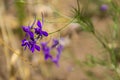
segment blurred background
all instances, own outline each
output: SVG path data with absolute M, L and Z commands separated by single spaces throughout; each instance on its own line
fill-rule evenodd
M 112 72 L 107 70 L 106 68 L 96 64 L 93 65 L 94 62 L 98 57 L 99 59 L 104 58 L 103 65 L 107 55 L 106 55 L 103 48 L 102 48 L 97 40 L 90 33 L 82 31 L 82 30 L 79 24 L 73 22 L 69 24 L 67 28 L 63 31 L 61 33 L 61 37 L 65 38 L 64 39 L 62 43 L 64 44 L 64 51 L 63 51 L 59 62 L 60 66 L 58 68 L 56 65 L 49 61 L 44 61 L 44 56 L 43 58 L 42 52 L 37 52 L 32 53 L 28 50 L 24 51 L 22 47 L 21 46 L 21 41 L 24 37 L 25 34 L 23 32 L 21 28 L 24 25 L 28 25 L 33 23 L 35 15 L 38 19 L 41 19 L 41 13 L 45 14 L 44 15 L 44 29 L 50 33 L 62 27 L 67 24 L 70 20 L 72 20 L 74 14 L 72 11 L 73 7 L 77 7 L 77 1 L 75 0 L 0 0 L 0 80 L 113 80 L 108 77 L 114 73 Z M 101 11 L 99 7 L 103 4 L 107 4 L 112 0 L 80 0 L 80 6 L 88 6 L 90 7 L 86 10 L 87 14 L 85 17 L 90 16 L 96 30 L 110 38 L 110 33 L 111 29 L 109 27 L 112 23 L 112 21 L 109 15 L 109 11 Z M 59 33 L 56 33 L 51 35 L 46 39 L 49 40 L 52 38 L 58 38 Z

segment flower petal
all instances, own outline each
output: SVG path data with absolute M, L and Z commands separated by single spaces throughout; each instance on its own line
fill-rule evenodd
M 41 46 L 44 53 L 45 52 L 49 53 L 50 52 L 50 48 L 47 46 L 47 42 L 41 42 Z
M 36 34 L 39 34 L 39 30 L 40 32 L 39 28 L 34 28 Z
M 52 59 L 52 63 L 53 62 L 58 66 L 59 66 L 59 62 L 58 64 L 60 57 L 61 53 L 63 49 L 63 46 L 61 45 L 60 44 L 57 48 L 57 53 L 56 58 Z
M 25 46 L 27 41 L 28 40 L 24 39 L 23 38 L 21 46 Z
M 23 43 L 22 42 L 21 46 L 25 46 L 27 44 Z
M 22 28 L 24 32 L 26 32 L 30 31 L 30 28 L 28 27 L 23 26 Z
M 28 32 L 31 40 L 34 41 L 34 33 L 30 31 Z
M 39 19 L 37 22 L 38 27 L 41 29 L 42 29 L 42 25 Z
M 46 31 L 42 31 L 42 33 L 44 36 L 48 36 L 48 33 Z
M 44 53 L 45 59 L 46 60 L 50 59 L 48 58 L 52 59 L 52 55 L 49 53 L 51 52 L 47 53 Z
M 52 48 L 56 47 L 59 43 L 60 42 L 56 39 L 53 39 L 53 45 L 50 47 Z
M 47 42 L 41 42 L 42 49 L 43 47 L 44 49 L 47 45 Z
M 39 51 L 40 51 L 40 46 L 36 45 L 35 44 L 35 49 Z
M 50 51 L 51 49 L 47 46 L 47 42 L 42 42 L 41 44 L 44 55 L 45 60 L 50 59 L 48 58 L 52 59 L 52 54 L 51 56 Z
M 58 56 L 56 57 L 59 57 L 62 52 L 63 48 L 62 44 L 61 46 L 60 44 L 57 48 L 58 54 L 57 52 Z
M 52 62 L 56 64 L 58 67 L 59 65 L 58 61 L 59 61 L 57 58 L 53 59 Z
M 32 51 L 32 54 L 34 52 L 35 48 L 33 45 L 30 50 Z
M 22 42 L 23 43 L 27 40 L 25 39 L 23 39 Z

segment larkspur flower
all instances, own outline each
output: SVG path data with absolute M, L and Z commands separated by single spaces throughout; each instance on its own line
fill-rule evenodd
M 23 26 L 22 28 L 25 33 L 26 33 L 26 37 L 28 37 L 29 35 L 30 39 L 34 40 L 32 39 L 34 39 L 34 34 L 31 30 L 31 27 L 29 26 L 25 27 L 27 26 Z
M 33 28 L 36 20 L 34 20 L 33 24 L 30 26 L 23 26 L 22 28 L 23 30 L 26 34 L 25 39 L 22 40 L 22 46 L 25 46 L 25 50 L 27 46 L 29 50 L 33 53 L 35 50 L 40 51 L 40 46 L 36 44 L 37 40 L 38 39 L 33 36 L 36 35 L 32 29 L 35 29 Z M 28 40 L 27 41 L 27 39 L 28 39 Z
M 33 53 L 35 50 L 36 48 L 37 51 L 41 51 L 40 50 L 39 44 L 38 46 L 35 41 L 23 39 L 22 41 L 22 45 L 24 48 L 24 50 L 26 50 L 27 46 L 29 50 Z
M 50 49 L 47 45 L 47 42 L 43 42 L 41 43 L 43 54 L 44 52 L 44 56 L 45 60 L 48 60 L 49 58 L 52 59 L 52 55 L 50 53 Z
M 30 49 L 32 52 L 32 54 L 35 50 L 36 49 L 38 51 L 40 51 L 40 46 L 36 44 L 36 41 L 30 41 Z
M 30 25 L 28 26 L 22 26 L 23 31 L 26 33 L 25 38 L 29 38 L 28 37 L 33 41 L 34 41 L 34 34 L 32 30 L 34 25 L 36 21 L 36 16 L 35 19 L 31 26 Z
M 56 57 L 52 59 L 52 63 L 53 62 L 58 66 L 59 66 L 58 62 L 59 63 L 60 56 L 62 52 L 63 48 L 63 46 L 61 45 L 57 45 L 59 46 L 55 49 L 57 49 L 57 53 Z
M 57 39 L 53 39 L 53 43 L 52 46 L 49 47 L 47 44 L 49 43 L 45 42 L 42 42 L 41 44 L 44 55 L 45 59 L 46 60 L 50 59 L 50 60 L 58 66 L 59 66 L 59 61 L 61 53 L 62 53 L 63 47 L 59 42 Z M 51 54 L 51 51 L 54 49 L 56 49 L 57 52 L 55 57 L 54 58 Z
M 50 47 L 52 48 L 56 47 L 59 43 L 60 42 L 56 39 L 53 39 L 53 45 Z
M 32 53 L 36 50 L 38 51 L 42 50 L 44 55 L 44 59 L 47 60 L 49 59 L 58 66 L 59 64 L 58 65 L 60 57 L 60 56 L 62 52 L 63 48 L 63 47 L 59 42 L 59 40 L 55 39 L 53 39 L 53 42 L 51 46 L 48 46 L 48 42 L 41 42 L 41 48 L 40 45 L 37 44 L 37 42 L 39 39 L 40 38 L 44 37 L 43 36 L 47 37 L 48 35 L 48 33 L 41 28 L 43 28 L 42 24 L 43 25 L 43 20 L 42 18 L 42 22 L 41 24 L 40 20 L 37 20 L 37 27 L 35 28 L 33 27 L 36 22 L 34 21 L 33 25 L 31 26 L 23 26 L 22 28 L 23 30 L 26 34 L 25 38 L 22 40 L 22 45 L 24 48 L 24 49 L 28 48 Z M 56 51 L 56 55 L 54 56 L 51 54 L 53 49 L 54 50 Z
M 35 28 L 35 33 L 41 37 L 44 36 L 46 36 L 47 38 L 48 34 L 47 32 L 42 30 L 42 26 L 43 27 L 40 21 L 39 19 L 37 22 L 37 26 L 39 27 Z
M 29 37 L 30 39 L 29 40 L 23 39 L 22 44 L 22 46 L 25 46 L 25 50 L 27 46 L 29 50 L 33 53 L 35 49 L 39 51 L 40 51 L 40 48 L 37 44 L 36 46 L 36 42 L 34 38 L 34 33 L 32 31 L 30 26 L 25 27 L 24 25 L 22 28 L 23 30 L 26 34 L 25 38 Z
M 30 44 L 28 40 L 24 39 L 23 38 L 21 46 L 22 45 L 24 48 L 25 50 L 27 46 L 30 50 Z
M 108 8 L 109 7 L 105 4 L 102 4 L 100 7 L 101 12 L 102 11 L 106 11 Z

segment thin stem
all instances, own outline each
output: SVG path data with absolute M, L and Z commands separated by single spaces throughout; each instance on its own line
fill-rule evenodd
M 44 20 L 45 23 L 66 23 L 68 21 L 61 21 L 63 22 L 59 21 L 61 22 L 55 21 L 49 20 L 51 21 L 47 20 Z M 37 18 L 37 20 L 41 20 L 42 22 L 42 18 Z M 70 19 L 71 18 L 67 19 L 70 20 Z M 64 19 L 66 19 L 65 17 Z
M 96 33 L 93 33 L 93 34 L 97 40 L 101 43 L 103 47 L 107 49 L 109 52 L 110 50 L 109 49 L 102 40 L 98 37 Z
M 49 33 L 49 35 L 54 34 L 54 33 L 62 31 L 64 29 L 71 23 L 76 19 L 74 18 L 64 26 L 61 28 L 55 31 Z
M 36 17 L 35 15 L 34 21 L 32 25 L 30 26 L 32 29 L 36 21 Z
M 117 67 L 117 63 L 114 53 L 113 49 L 111 49 L 102 41 L 100 37 L 98 37 L 96 33 L 93 33 L 93 34 L 96 38 L 102 45 L 109 53 L 110 55 L 110 59 L 114 66 Z

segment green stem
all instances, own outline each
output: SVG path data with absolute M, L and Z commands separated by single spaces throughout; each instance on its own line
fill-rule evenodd
M 117 68 L 114 69 L 114 70 L 117 75 L 119 80 L 120 80 L 120 76 L 118 72 L 117 73 Z
M 49 33 L 49 35 L 54 34 L 54 33 L 62 31 L 64 29 L 71 23 L 76 19 L 74 18 L 64 26 L 61 28 L 55 31 Z
M 111 49 L 102 41 L 100 37 L 97 37 L 99 36 L 95 33 L 93 33 L 93 34 L 102 45 L 105 49 L 109 52 L 111 61 L 114 66 L 117 67 L 117 63 L 115 55 L 113 49 Z
M 105 44 L 97 35 L 96 33 L 93 33 L 94 37 L 101 43 L 104 48 L 106 48 L 110 53 L 110 50 Z

